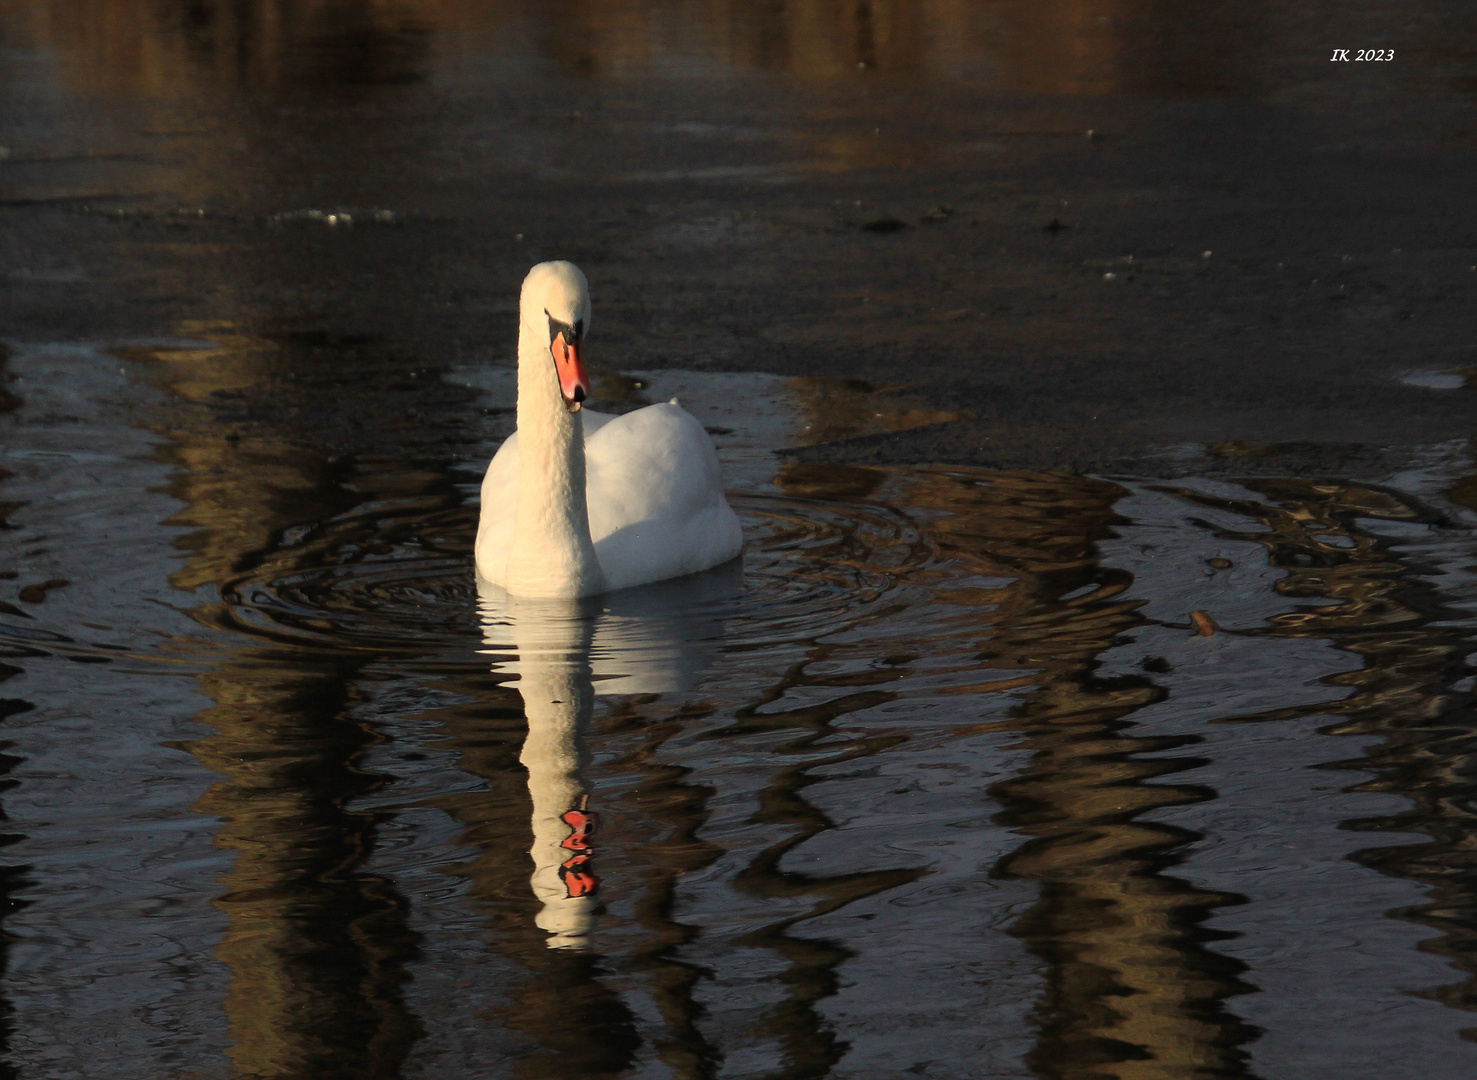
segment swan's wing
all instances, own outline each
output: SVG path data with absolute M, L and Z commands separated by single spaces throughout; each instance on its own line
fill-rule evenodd
M 743 546 L 740 525 L 724 497 L 718 460 L 711 439 L 698 421 L 676 404 L 666 403 L 637 410 L 606 422 L 593 436 L 586 435 L 587 491 L 591 531 L 600 563 L 613 589 L 707 569 L 735 557 Z
M 708 434 L 690 414 L 671 403 L 646 407 L 615 418 L 586 442 L 587 487 L 592 537 L 596 542 L 623 527 L 654 518 L 692 515 L 722 497 L 721 478 L 715 452 Z
M 476 566 L 483 579 L 501 584 L 506 578 L 507 557 L 511 546 L 514 514 L 516 502 L 519 456 L 516 431 L 503 442 L 488 466 L 481 488 L 481 508 L 475 551 Z M 617 417 L 613 415 L 582 409 L 580 414 L 586 439 Z

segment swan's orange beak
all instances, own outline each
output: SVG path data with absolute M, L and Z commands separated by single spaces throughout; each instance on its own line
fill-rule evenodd
M 589 397 L 590 387 L 588 376 L 582 361 L 580 336 L 573 334 L 559 333 L 554 336 L 550 346 L 566 407 L 573 412 L 579 411 L 582 402 Z

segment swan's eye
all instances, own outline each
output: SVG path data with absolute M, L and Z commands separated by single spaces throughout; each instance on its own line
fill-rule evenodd
M 583 320 L 578 320 L 572 325 L 557 319 L 549 314 L 548 319 L 551 345 L 560 335 L 564 336 L 566 342 L 571 344 L 580 337 Z

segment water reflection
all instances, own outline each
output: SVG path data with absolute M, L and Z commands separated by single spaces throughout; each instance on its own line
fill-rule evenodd
M 247 648 L 199 679 L 213 705 L 197 717 L 215 733 L 187 745 L 199 763 L 222 776 L 193 807 L 222 821 L 214 842 L 235 856 L 215 903 L 228 922 L 215 954 L 231 971 L 224 1008 L 229 1017 L 232 1065 L 240 1076 L 396 1077 L 421 1029 L 401 1000 L 407 965 L 416 955 L 416 935 L 405 925 L 407 904 L 392 883 L 364 868 L 376 845 L 377 815 L 351 810 L 347 803 L 377 791 L 385 780 L 358 767 L 358 760 L 383 736 L 353 716 L 365 660 L 322 651 L 267 647 Z M 173 577 L 176 588 L 219 587 L 247 567 L 281 579 L 304 554 L 276 543 L 284 531 L 332 508 L 347 509 L 359 496 L 336 488 L 326 456 L 280 436 L 228 441 L 209 430 L 176 433 L 167 457 L 178 465 L 174 489 L 187 507 L 174 521 L 192 529 L 178 544 L 189 556 Z M 163 383 L 183 398 L 197 400 L 259 379 L 261 355 L 229 347 L 131 354 L 152 358 Z M 202 622 L 231 624 L 229 605 L 215 603 L 196 612 Z
M 1426 842 L 1367 847 L 1350 857 L 1386 874 L 1423 883 L 1430 897 L 1389 912 L 1440 932 L 1419 947 L 1447 959 L 1462 976 L 1459 982 L 1411 989 L 1451 1007 L 1477 1013 L 1477 967 L 1470 958 L 1477 896 L 1466 883 L 1473 871 L 1469 841 L 1477 826 L 1470 800 L 1470 780 L 1461 764 L 1473 738 L 1470 606 L 1458 581 L 1470 574 L 1468 529 L 1401 491 L 1348 482 L 1304 483 L 1264 480 L 1244 483 L 1262 502 L 1188 489 L 1176 493 L 1199 506 L 1254 516 L 1266 531 L 1221 530 L 1221 536 L 1258 543 L 1285 575 L 1275 585 L 1283 597 L 1339 601 L 1272 616 L 1266 629 L 1247 631 L 1274 638 L 1328 640 L 1360 659 L 1359 670 L 1328 676 L 1329 682 L 1349 690 L 1326 734 L 1374 738 L 1360 759 L 1342 764 L 1375 774 L 1353 790 L 1397 794 L 1410 804 L 1394 812 L 1368 814 L 1343 824 L 1371 841 L 1378 832 L 1424 835 Z M 1245 712 L 1232 718 L 1239 723 L 1275 722 L 1334 712 L 1326 706 L 1307 705 Z
M 817 82 L 849 82 L 876 76 L 978 82 L 1006 92 L 1080 94 L 1142 91 L 1198 94 L 1250 89 L 1258 79 L 1256 45 L 1275 32 L 1277 20 L 1259 4 L 1225 5 L 1188 14 L 1156 0 L 1054 0 L 1050 3 L 954 0 L 778 0 L 756 4 L 561 0 L 316 0 L 312 3 L 142 0 L 54 1 L 0 6 L 6 37 L 71 55 L 70 77 L 89 89 L 180 94 L 193 85 L 238 86 L 251 90 L 409 85 L 452 70 L 470 55 L 540 57 L 559 78 L 693 73 L 718 67 L 789 72 Z
M 208 425 L 172 427 L 165 447 L 84 466 L 175 504 L 110 505 L 109 528 L 154 529 L 171 556 L 146 572 L 176 587 L 110 634 L 118 663 L 99 662 L 102 591 L 72 601 L 90 574 L 131 585 L 139 570 L 72 508 L 78 471 L 47 395 L 118 365 L 83 365 L 73 350 L 13 358 L 23 395 L 5 431 L 25 453 L 7 458 L 15 556 L 75 560 L 14 579 L 4 620 L 16 697 L 65 705 L 6 715 L 14 862 L 30 866 L 7 922 L 16 1063 L 51 1070 L 46 1044 L 76 987 L 129 977 L 126 1008 L 77 1019 L 104 1047 L 170 993 L 219 1023 L 218 1040 L 167 1018 L 160 1039 L 112 1051 L 111 1074 L 152 1076 L 182 1044 L 217 1071 L 268 1076 L 958 1075 L 960 1065 L 1001 1077 L 1300 1076 L 1318 1059 L 1371 1078 L 1465 1075 L 1473 992 L 1469 784 L 1472 534 L 1455 507 L 1367 484 L 1306 480 L 1160 486 L 1031 473 L 784 465 L 735 495 L 751 537 L 744 568 L 562 608 L 475 595 L 467 556 L 477 516 L 449 464 L 333 457 L 282 431 L 227 441 Z M 129 353 L 175 401 L 213 402 L 277 353 Z M 153 725 L 132 736 L 160 759 L 125 769 L 95 702 L 105 692 L 152 723 L 172 708 L 207 728 L 163 746 Z M 194 937 L 216 981 L 170 982 L 171 953 L 134 951 L 123 942 Z M 222 854 L 194 877 L 152 877 L 187 827 Z M 200 776 L 196 788 L 157 786 L 165 748 Z M 98 889 L 121 878 L 146 898 L 97 915 Z M 217 648 L 181 660 L 180 608 Z M 816 384 L 797 385 L 790 424 L 817 410 Z M 171 706 L 158 688 L 181 669 L 192 693 Z M 1187 612 L 1200 608 L 1223 629 L 1194 637 Z M 55 574 L 73 585 L 21 596 L 20 587 Z M 203 928 L 158 897 L 205 911 Z
M 1167 696 L 1147 678 L 1094 679 L 1091 659 L 1112 641 L 1106 636 L 1077 656 L 1081 668 L 1027 698 L 1019 713 L 1034 759 L 1021 775 L 993 786 L 990 793 L 1006 807 L 1001 818 L 1032 839 L 996 865 L 996 873 L 1040 882 L 1041 899 L 1013 929 L 1050 965 L 1049 987 L 1036 1006 L 1041 1040 L 1028 1059 L 1040 1075 L 1052 1077 L 1137 1077 L 1167 1069 L 1186 1077 L 1249 1077 L 1240 1047 L 1257 1033 L 1222 1005 L 1223 999 L 1253 990 L 1238 977 L 1244 965 L 1217 954 L 1210 943 L 1221 936 L 1198 925 L 1218 907 L 1244 902 L 1245 897 L 1193 887 L 1169 872 L 1178 860 L 1175 851 L 1201 837 L 1191 830 L 1138 819 L 1145 811 L 1215 798 L 1215 792 L 1196 785 L 1151 782 L 1199 764 L 1192 756 L 1136 761 L 1135 754 L 1174 750 L 1196 740 L 1191 736 L 1149 738 L 1132 734 L 1132 713 Z M 1100 627 L 1107 635 L 1133 627 L 1138 621 L 1127 610 Z
M 662 0 L 258 0 L 0 0 L 0 39 L 14 46 L 54 50 L 64 58 L 66 78 L 75 88 L 99 92 L 177 96 L 204 91 L 273 95 L 295 91 L 360 94 L 400 90 L 464 78 L 480 62 L 526 78 L 529 62 L 557 80 L 728 77 L 735 72 L 789 73 L 815 85 L 865 89 L 869 81 L 947 83 L 980 86 L 1006 94 L 1091 95 L 1142 93 L 1171 96 L 1276 94 L 1295 81 L 1299 95 L 1340 91 L 1313 87 L 1309 60 L 1325 60 L 1321 27 L 1339 16 L 1340 6 L 1318 2 L 1300 16 L 1261 2 L 1191 6 L 1159 0 L 900 0 Z M 1471 13 L 1438 0 L 1416 3 L 1402 33 L 1403 62 L 1421 65 L 1427 91 L 1471 93 L 1463 55 L 1447 43 L 1470 35 Z
M 1194 755 L 1168 753 L 1197 741 L 1193 735 L 1157 737 L 1134 733 L 1134 714 L 1168 695 L 1146 674 L 1105 677 L 1096 672 L 1099 656 L 1144 622 L 1137 603 L 1121 596 L 1134 579 L 1101 563 L 1099 546 L 1122 521 L 1115 511 L 1122 489 L 1090 480 L 1000 473 L 977 485 L 969 475 L 936 474 L 911 484 L 909 505 L 949 510 L 932 527 L 954 556 L 977 573 L 1016 579 L 1001 591 L 991 634 L 981 644 L 990 667 L 1020 670 L 1028 688 L 1001 726 L 1020 738 L 1015 747 L 1031 755 L 1015 775 L 990 786 L 989 795 L 1003 807 L 997 820 L 1027 839 L 993 864 L 996 877 L 1036 883 L 1039 897 L 1009 928 L 1045 963 L 1045 982 L 1034 1008 L 1037 1042 L 1026 1058 L 1038 1077 L 1142 1076 L 1247 1077 L 1240 1045 L 1256 1035 L 1221 1003 L 1250 989 L 1237 978 L 1242 965 L 1217 954 L 1211 944 L 1219 935 L 1199 925 L 1219 906 L 1242 902 L 1238 896 L 1193 887 L 1168 872 L 1196 833 L 1141 819 L 1154 809 L 1215 798 L 1214 792 L 1197 785 L 1167 783 L 1166 778 L 1200 764 Z
M 527 605 L 510 612 L 509 622 L 520 663 L 518 687 L 528 722 L 528 734 L 519 759 L 528 772 L 533 845 L 529 852 L 534 864 L 531 886 L 542 907 L 535 924 L 550 934 L 550 948 L 584 947 L 593 925 L 599 879 L 592 860 L 597 815 L 589 808 L 589 794 L 579 773 L 587 758 L 587 738 L 594 700 L 589 654 L 594 620 L 576 604 L 542 606 Z
M 742 566 L 733 563 L 699 575 L 575 602 L 538 601 L 510 596 L 496 586 L 478 581 L 486 649 L 498 658 L 492 670 L 516 675 L 529 731 L 518 761 L 527 769 L 532 812 L 532 891 L 543 907 L 534 922 L 550 934 L 549 948 L 588 948 L 587 936 L 594 930 L 600 880 L 594 860 L 598 811 L 590 806 L 591 791 L 581 774 L 589 759 L 587 743 L 596 694 L 651 695 L 690 690 L 705 669 L 723 635 L 722 609 L 742 589 Z
M 250 1076 L 395 1077 L 419 1033 L 419 1023 L 406 1012 L 399 992 L 417 944 L 405 924 L 405 903 L 392 884 L 362 868 L 375 843 L 375 816 L 348 810 L 345 802 L 376 790 L 384 781 L 355 768 L 355 761 L 377 736 L 349 718 L 355 664 L 268 651 L 228 664 L 202 682 L 217 704 L 199 717 L 219 732 L 190 746 L 202 763 L 226 777 L 197 802 L 195 810 L 222 819 L 215 842 L 236 856 L 216 903 L 229 922 L 216 954 L 232 971 L 225 1008 L 231 1020 L 232 1062 L 239 1075 Z
M 1207 763 L 1196 727 L 1148 720 L 1174 702 L 1169 675 L 1095 671 L 1125 637 L 1156 626 L 1125 593 L 1144 577 L 1103 564 L 1101 545 L 1124 523 L 1118 486 L 1073 478 L 947 470 L 904 473 L 791 465 L 778 478 L 783 491 L 805 497 L 773 519 L 783 546 L 755 545 L 751 575 L 779 550 L 787 579 L 807 590 L 828 575 L 857 573 L 827 601 L 841 605 L 819 623 L 755 623 L 757 612 L 673 595 L 536 610 L 484 595 L 483 636 L 497 682 L 518 674 L 514 688 L 457 678 L 478 704 L 435 714 L 462 754 L 460 768 L 490 781 L 490 792 L 433 799 L 463 822 L 478 854 L 461 869 L 488 907 L 489 944 L 517 966 L 498 1020 L 539 1048 L 517 1057 L 519 1076 L 614 1075 L 657 1056 L 689 1076 L 744 1055 L 770 1061 L 766 1076 L 822 1076 L 927 1039 L 936 1049 L 959 1037 L 954 1020 L 914 1017 L 921 1033 L 883 1049 L 856 1025 L 835 1026 L 889 978 L 907 1001 L 928 1002 L 927 964 L 890 965 L 857 926 L 900 940 L 948 941 L 943 925 L 970 927 L 980 888 L 948 884 L 961 857 L 927 848 L 950 834 L 958 803 L 935 825 L 881 823 L 927 804 L 924 768 L 1021 759 L 988 785 L 998 828 L 973 820 L 959 841 L 997 845 L 979 864 L 1002 886 L 1021 885 L 1010 919 L 993 918 L 1039 960 L 1042 981 L 1002 978 L 1012 1002 L 1034 999 L 1034 1045 L 1024 1056 L 1036 1076 L 1139 1076 L 1168 1067 L 1196 1077 L 1249 1077 L 1257 1032 L 1236 1004 L 1255 984 L 1213 918 L 1258 897 L 1177 876 L 1175 869 L 1207 834 L 1155 816 L 1224 799 L 1213 786 L 1172 780 Z M 1301 547 L 1282 558 L 1305 570 L 1308 538 L 1356 568 L 1348 590 L 1323 575 L 1281 581 L 1279 590 L 1341 597 L 1362 631 L 1414 617 L 1395 605 L 1380 542 L 1316 508 L 1317 488 L 1282 493 L 1290 515 L 1284 528 L 1272 503 L 1235 507 L 1275 533 L 1246 533 L 1262 545 L 1293 529 Z M 961 955 L 991 955 L 990 931 L 973 930 L 939 960 L 938 976 L 965 998 L 989 992 L 957 978 Z M 1407 513 L 1361 488 L 1361 519 Z M 1291 700 L 1305 675 L 1290 656 L 1276 691 Z M 1279 614 L 1268 632 L 1305 631 L 1314 613 Z M 880 791 L 860 779 L 878 768 L 909 779 Z M 600 815 L 590 852 L 580 840 L 586 810 Z M 904 915 L 915 902 L 935 920 L 914 927 Z
M 78 2 L 0 5 L 0 32 L 12 43 L 54 49 L 67 60 L 66 75 L 79 88 L 98 92 L 179 95 L 207 88 L 261 90 L 306 86 L 318 89 L 415 83 L 428 76 L 429 32 L 437 20 L 436 4 L 371 0 L 317 0 L 307 3 L 260 0 L 240 4 L 226 0 L 82 0 Z

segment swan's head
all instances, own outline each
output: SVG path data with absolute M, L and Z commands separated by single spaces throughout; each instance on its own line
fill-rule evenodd
M 582 358 L 582 341 L 591 321 L 587 279 L 580 269 L 569 261 L 557 260 L 538 264 L 531 269 L 521 287 L 520 310 L 525 332 L 534 335 L 547 334 L 549 358 L 554 366 L 565 405 L 571 411 L 579 411 L 582 402 L 590 396 L 590 385 Z

